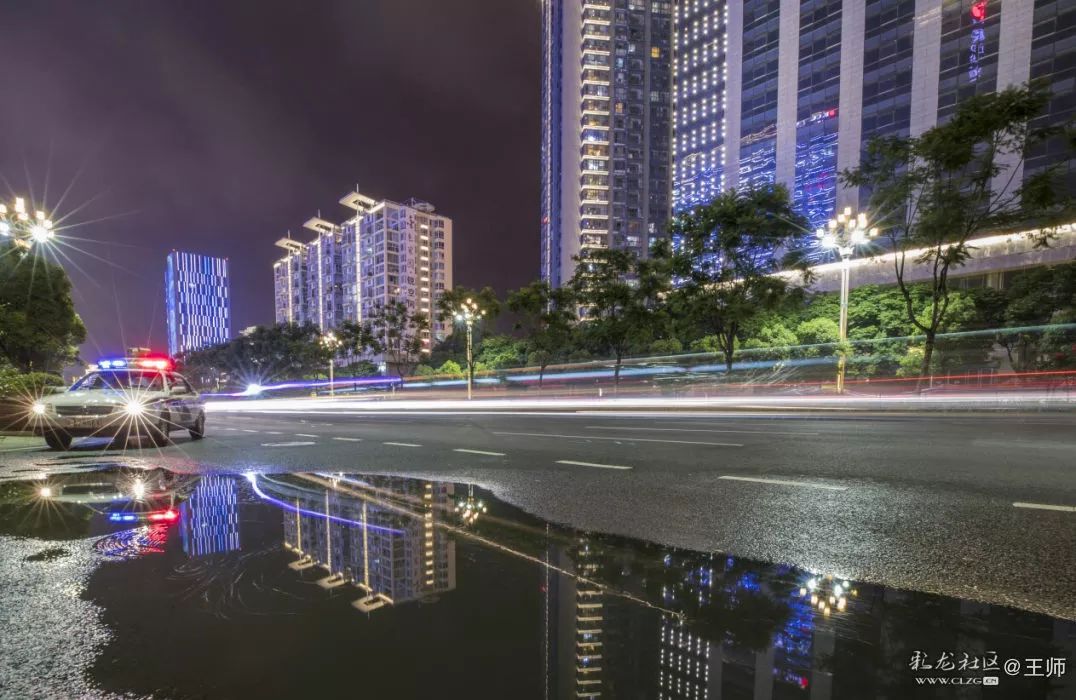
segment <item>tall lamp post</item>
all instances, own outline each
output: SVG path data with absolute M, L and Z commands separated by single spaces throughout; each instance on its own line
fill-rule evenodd
M 877 228 L 868 228 L 867 215 L 861 211 L 858 215 L 853 215 L 851 208 L 847 207 L 836 218 L 829 220 L 827 228 L 820 228 L 815 232 L 821 248 L 838 252 L 841 259 L 841 285 L 839 335 L 840 346 L 839 351 L 837 379 L 837 393 L 843 393 L 844 389 L 846 366 L 846 358 L 845 347 L 848 335 L 848 315 L 850 262 L 856 248 L 866 244 L 878 234 Z
M 321 336 L 321 341 L 322 345 L 329 349 L 330 353 L 329 364 L 329 388 L 331 397 L 335 397 L 334 374 L 334 369 L 336 350 L 341 343 L 340 339 L 331 330 Z
M 34 244 L 43 244 L 52 240 L 55 236 L 52 222 L 43 211 L 38 210 L 31 213 L 28 209 L 24 198 L 16 197 L 12 206 L 0 203 L 0 240 L 9 239 L 19 246 L 28 249 Z
M 472 392 L 473 374 L 472 370 L 473 362 L 473 327 L 475 323 L 485 316 L 486 312 L 482 309 L 472 299 L 467 298 L 455 312 L 455 321 L 464 323 L 466 330 L 467 387 L 467 399 L 472 400 Z

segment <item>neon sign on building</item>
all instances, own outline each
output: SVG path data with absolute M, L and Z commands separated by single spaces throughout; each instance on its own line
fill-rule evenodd
M 969 61 L 968 76 L 970 82 L 976 82 L 982 73 L 981 60 L 985 52 L 985 21 L 987 14 L 987 0 L 979 0 L 971 6 L 970 12 L 972 23 L 971 39 L 969 51 Z

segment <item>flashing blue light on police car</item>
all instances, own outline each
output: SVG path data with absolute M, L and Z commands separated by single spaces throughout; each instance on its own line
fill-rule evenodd
M 128 364 L 126 360 L 117 358 L 118 359 L 105 359 L 99 360 L 97 364 L 100 369 L 121 368 L 125 368 Z
M 130 513 L 124 513 L 114 512 L 109 514 L 109 520 L 113 522 L 129 522 L 137 520 L 137 515 Z

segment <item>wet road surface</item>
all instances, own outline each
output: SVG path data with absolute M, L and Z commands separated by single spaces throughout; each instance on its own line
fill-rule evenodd
M 842 571 L 811 571 L 708 551 L 696 551 L 551 524 L 496 499 L 487 492 L 449 481 L 328 472 L 184 474 L 161 469 L 72 466 L 40 477 L 0 483 L 0 575 L 6 596 L 0 626 L 3 697 L 310 697 L 314 696 L 528 698 L 629 697 L 790 698 L 957 697 L 1066 698 L 1076 692 L 1071 669 L 1076 656 L 1076 623 L 1039 614 L 857 581 Z M 955 688 L 938 680 L 976 684 Z
M 0 454 L 0 477 L 71 464 L 115 461 L 191 472 L 335 470 L 397 473 L 472 481 L 538 516 L 591 530 L 646 538 L 666 544 L 822 570 L 838 570 L 864 581 L 1076 618 L 1076 424 L 1065 415 L 756 413 L 540 412 L 327 412 L 211 414 L 208 439 L 194 443 L 180 435 L 172 447 L 117 451 L 92 441 L 67 454 L 31 449 Z

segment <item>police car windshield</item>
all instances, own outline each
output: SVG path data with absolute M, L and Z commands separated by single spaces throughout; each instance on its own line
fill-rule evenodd
M 163 391 L 163 381 L 161 373 L 156 371 L 130 370 L 95 371 L 80 380 L 72 387 L 72 391 L 84 390 L 126 390 Z

